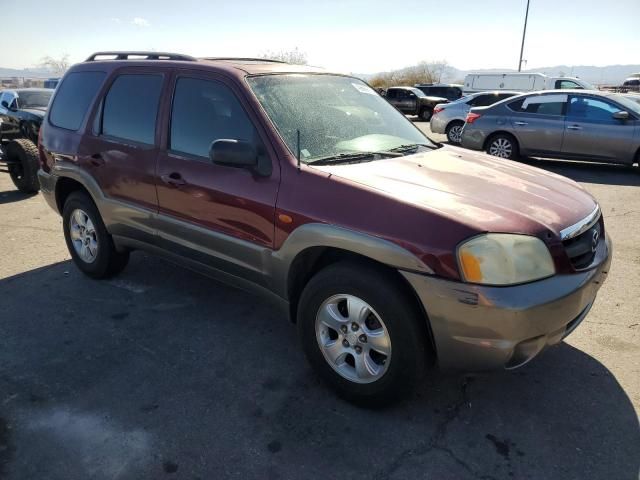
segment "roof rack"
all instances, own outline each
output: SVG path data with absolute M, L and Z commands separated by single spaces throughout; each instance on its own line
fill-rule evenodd
M 129 51 L 104 51 L 94 53 L 85 60 L 86 62 L 104 60 L 170 60 L 193 61 L 197 61 L 196 57 L 180 54 L 161 52 Z M 113 57 L 111 58 L 96 58 L 98 57 Z
M 251 61 L 262 62 L 279 63 L 286 64 L 287 62 L 282 61 L 278 60 L 265 58 L 243 57 L 203 57 L 200 59 L 204 60 L 217 61 L 215 60 L 230 61 Z

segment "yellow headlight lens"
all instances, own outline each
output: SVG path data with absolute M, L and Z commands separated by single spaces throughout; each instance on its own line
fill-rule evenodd
M 555 274 L 555 267 L 550 253 L 543 241 L 536 237 L 516 234 L 496 234 L 482 235 L 471 239 L 461 245 L 458 249 L 458 260 L 463 278 L 468 282 L 495 285 L 506 285 L 524 283 L 544 278 Z

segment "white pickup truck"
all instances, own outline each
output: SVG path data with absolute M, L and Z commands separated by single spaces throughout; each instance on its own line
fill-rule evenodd
M 478 73 L 476 74 L 468 74 L 465 78 L 463 90 L 465 94 L 476 92 L 506 90 L 526 92 L 555 89 L 580 89 L 595 90 L 596 88 L 587 82 L 578 78 L 570 77 L 550 77 L 541 73 Z

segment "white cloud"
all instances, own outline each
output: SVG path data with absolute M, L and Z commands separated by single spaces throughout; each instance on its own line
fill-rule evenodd
M 149 21 L 147 19 L 139 17 L 134 17 L 131 23 L 137 26 L 142 27 L 149 27 L 150 25 Z
M 115 23 L 118 24 L 122 23 L 121 22 L 121 19 L 116 17 L 112 17 L 110 20 Z

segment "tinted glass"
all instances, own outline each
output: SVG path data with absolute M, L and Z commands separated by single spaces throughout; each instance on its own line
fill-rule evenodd
M 556 81 L 556 89 L 582 89 L 583 87 L 579 85 L 575 82 L 568 80 L 560 80 Z
M 53 91 L 20 91 L 18 98 L 18 102 L 19 108 L 46 108 L 48 105 L 52 95 Z
M 59 86 L 52 106 L 50 109 L 49 119 L 52 124 L 59 127 L 71 130 L 78 130 L 80 127 L 90 105 L 106 76 L 105 72 L 76 72 L 66 75 Z
M 573 120 L 579 121 L 580 120 L 593 121 L 599 123 L 617 123 L 617 120 L 613 119 L 612 115 L 622 109 L 615 105 L 605 101 L 593 98 L 581 97 L 572 97 L 570 101 L 569 112 L 568 116 Z
M 119 76 L 112 85 L 105 99 L 102 126 L 102 134 L 147 144 L 154 144 L 155 128 L 159 101 L 163 80 L 162 75 L 135 75 L 125 74 Z
M 218 82 L 191 78 L 180 78 L 177 82 L 173 101 L 170 138 L 170 150 L 181 152 L 202 157 L 208 157 L 211 144 L 217 139 L 236 139 L 254 142 L 255 136 L 255 129 L 239 102 L 231 90 L 223 84 Z
M 517 112 L 533 114 L 560 116 L 564 114 L 564 110 L 567 99 L 567 94 L 557 95 L 544 95 L 528 97 L 518 100 L 509 104 L 509 108 Z

